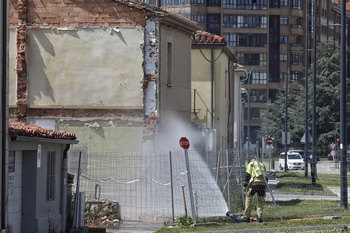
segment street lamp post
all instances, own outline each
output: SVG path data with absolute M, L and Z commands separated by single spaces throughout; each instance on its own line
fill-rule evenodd
M 346 116 L 346 80 L 347 76 L 346 69 L 346 42 L 345 44 L 346 36 L 346 0 L 342 0 L 341 3 L 341 57 L 340 80 L 340 138 L 340 165 L 341 193 L 340 192 L 341 201 L 340 199 L 342 209 L 348 209 L 347 176 L 346 157 L 347 143 L 347 139 L 346 135 L 347 131 Z
M 250 146 L 251 142 L 250 133 L 250 96 L 251 94 L 250 85 L 252 78 L 252 72 L 255 67 L 254 65 L 250 70 L 249 72 L 248 79 L 248 105 L 247 118 L 248 122 L 247 131 L 248 143 L 247 141 L 248 157 L 248 161 L 249 163 L 249 159 L 251 150 Z
M 316 14 L 317 8 L 317 1 L 315 0 L 313 2 L 313 36 L 314 34 L 313 43 L 313 96 L 312 117 L 312 149 L 311 168 L 311 172 L 312 184 L 315 185 L 316 183 L 316 155 L 315 151 L 316 143 L 316 62 L 317 64 L 316 57 L 316 52 L 317 42 L 316 44 L 317 36 L 317 26 L 316 28 L 317 22 Z
M 288 60 L 289 54 L 289 39 L 287 39 L 286 52 L 287 52 L 286 61 L 286 71 L 285 90 L 285 133 L 284 137 L 285 137 L 284 143 L 285 147 L 285 154 L 284 169 L 286 173 L 288 171 L 287 158 L 288 157 L 287 152 L 287 147 L 288 139 L 287 141 L 288 133 L 288 91 L 289 73 L 289 58 Z
M 250 70 L 246 79 L 242 80 L 244 83 L 244 81 L 248 81 L 248 88 L 247 93 L 248 97 L 247 100 L 248 104 L 247 109 L 247 156 L 248 154 L 247 159 L 248 163 L 249 162 L 250 152 L 251 148 L 250 147 L 251 142 L 250 135 L 250 93 L 250 85 L 252 73 L 253 69 L 257 66 L 253 66 Z
M 309 5 L 307 2 L 306 19 L 306 32 L 305 51 L 306 56 L 305 63 L 306 63 L 305 68 L 305 134 L 304 132 L 305 138 L 304 152 L 305 170 L 305 177 L 308 177 L 308 155 L 307 157 L 308 151 L 309 134 L 308 115 L 308 79 L 309 53 L 309 47 L 308 49 L 309 41 L 309 21 L 308 17 L 309 13 Z

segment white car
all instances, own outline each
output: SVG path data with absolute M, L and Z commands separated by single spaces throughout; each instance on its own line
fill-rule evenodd
M 295 152 L 287 152 L 287 169 L 289 170 L 296 169 L 300 169 L 304 170 L 305 169 L 305 165 L 304 160 L 300 154 Z M 280 170 L 284 170 L 285 164 L 285 152 L 284 152 L 280 154 L 279 162 L 279 166 Z

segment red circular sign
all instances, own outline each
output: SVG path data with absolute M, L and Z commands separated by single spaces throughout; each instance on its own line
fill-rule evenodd
M 181 137 L 179 141 L 180 146 L 184 149 L 188 149 L 190 147 L 190 143 L 188 139 L 185 137 Z
M 269 138 L 266 138 L 266 144 L 271 145 L 273 143 L 273 139 L 271 137 L 267 137 Z

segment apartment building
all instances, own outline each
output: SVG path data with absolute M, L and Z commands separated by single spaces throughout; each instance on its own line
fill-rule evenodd
M 244 136 L 248 135 L 248 127 L 250 131 L 250 137 L 252 145 L 258 140 L 257 132 L 261 124 L 261 117 L 268 103 L 273 102 L 278 91 L 285 88 L 286 75 L 289 71 L 289 82 L 304 84 L 305 80 L 305 66 L 312 63 L 312 48 L 314 36 L 313 30 L 314 20 L 313 16 L 316 15 L 316 42 L 323 41 L 330 37 L 335 38 L 336 43 L 340 45 L 340 25 L 341 15 L 340 0 L 317 0 L 316 4 L 317 8 L 315 15 L 313 1 L 302 0 L 192 0 L 163 0 L 148 2 L 152 4 L 157 4 L 168 11 L 179 14 L 198 22 L 200 27 L 211 33 L 223 36 L 230 46 L 234 47 L 239 63 L 245 67 L 250 75 L 242 86 L 247 89 L 250 96 L 248 105 L 246 100 L 244 112 Z M 350 11 L 350 1 L 347 6 Z

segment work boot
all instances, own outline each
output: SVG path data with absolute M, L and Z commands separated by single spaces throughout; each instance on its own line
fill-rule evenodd
M 257 220 L 260 224 L 261 223 L 263 222 L 263 219 L 260 217 L 258 217 Z

